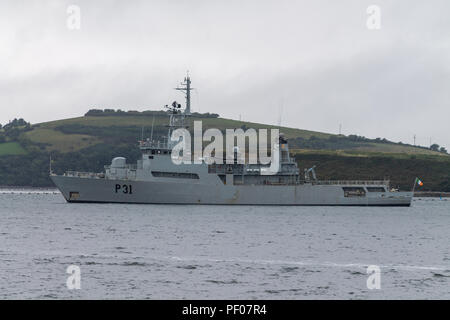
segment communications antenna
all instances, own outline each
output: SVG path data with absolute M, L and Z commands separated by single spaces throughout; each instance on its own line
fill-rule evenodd
M 174 90 L 178 90 L 181 91 L 185 93 L 186 103 L 185 112 L 184 110 L 185 115 L 190 115 L 191 113 L 191 90 L 195 89 L 193 88 L 191 88 L 191 82 L 189 74 L 189 72 L 187 72 L 187 74 L 183 82 Z

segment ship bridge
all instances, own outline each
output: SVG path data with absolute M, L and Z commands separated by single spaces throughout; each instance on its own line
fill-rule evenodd
M 148 139 L 144 141 L 139 141 L 139 147 L 143 154 L 148 154 L 152 155 L 159 154 L 163 154 L 170 155 L 172 150 L 172 144 L 168 144 L 167 142 L 156 141 L 152 141 Z

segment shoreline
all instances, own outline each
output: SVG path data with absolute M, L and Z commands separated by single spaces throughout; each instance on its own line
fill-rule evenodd
M 446 192 L 430 191 L 421 191 L 419 192 L 415 191 L 414 193 L 414 197 L 423 198 L 423 197 L 427 197 L 440 198 L 440 197 L 445 198 L 450 198 L 450 192 Z

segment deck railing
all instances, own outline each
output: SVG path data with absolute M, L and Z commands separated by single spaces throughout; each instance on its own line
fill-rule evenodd
M 68 171 L 64 173 L 64 176 L 74 177 L 85 178 L 90 178 L 101 179 L 105 178 L 105 174 L 103 173 L 84 172 L 72 171 Z
M 119 168 L 117 169 L 122 169 L 137 170 L 137 164 L 126 164 L 124 168 Z M 111 165 L 105 165 L 104 168 L 106 170 L 111 169 Z

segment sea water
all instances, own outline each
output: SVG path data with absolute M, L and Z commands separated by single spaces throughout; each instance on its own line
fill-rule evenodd
M 423 299 L 450 299 L 450 199 L 414 199 L 412 207 L 298 207 L 252 206 L 83 204 L 68 204 L 59 193 L 45 192 L 6 192 L 0 193 L 0 299 Z M 80 290 L 71 286 L 67 278 L 75 276 L 66 272 L 74 267 L 80 272 L 76 274 Z M 368 278 L 378 276 L 375 282 Z M 374 267 L 380 272 L 371 273 Z

